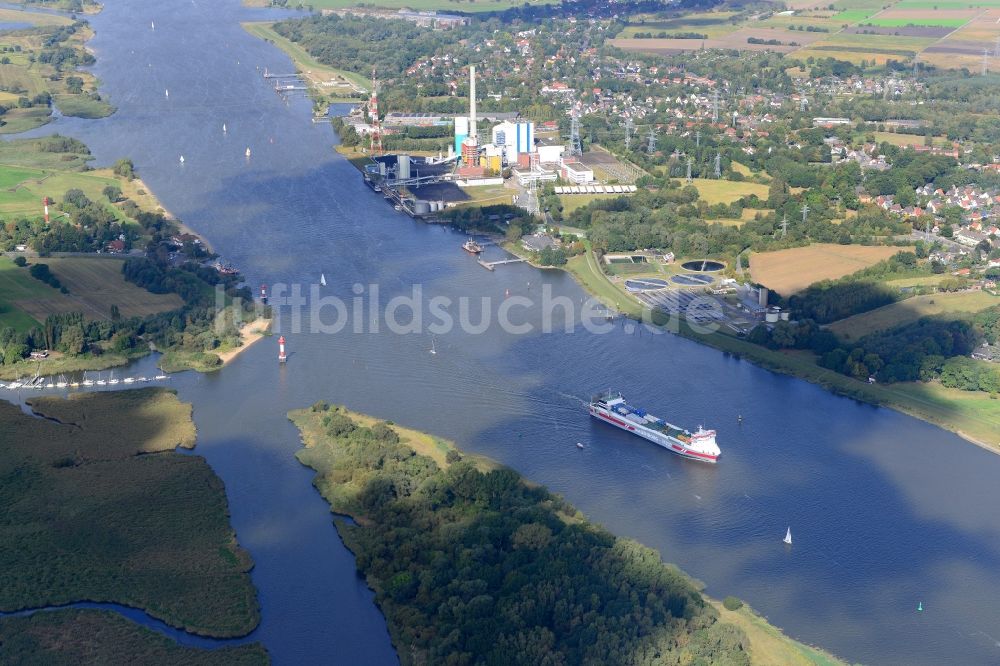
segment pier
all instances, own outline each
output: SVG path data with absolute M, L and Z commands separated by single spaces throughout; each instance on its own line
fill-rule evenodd
M 482 259 L 478 260 L 479 265 L 490 271 L 494 271 L 496 266 L 510 264 L 526 262 L 528 260 L 521 258 L 512 258 L 510 259 L 500 260 L 489 262 Z

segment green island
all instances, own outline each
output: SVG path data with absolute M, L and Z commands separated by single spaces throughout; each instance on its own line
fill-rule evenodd
M 189 404 L 181 403 L 173 392 L 159 388 L 116 392 L 77 394 L 68 399 L 41 397 L 28 402 L 34 416 L 24 414 L 18 406 L 0 401 L 0 429 L 5 434 L 0 460 L 0 612 L 68 605 L 80 601 L 107 602 L 138 608 L 169 625 L 199 635 L 222 638 L 245 636 L 258 625 L 261 613 L 250 577 L 251 558 L 238 544 L 230 526 L 227 499 L 221 482 L 202 457 L 176 453 L 176 447 L 193 448 L 196 437 Z M 118 662 L 145 663 L 207 659 L 113 613 L 92 610 L 66 609 L 0 618 L 0 663 L 18 663 L 28 657 L 48 663 L 95 662 L 112 653 Z M 216 663 L 263 663 L 268 660 L 262 646 L 254 644 L 210 652 Z
M 584 288 L 616 313 L 656 324 L 772 370 L 796 376 L 852 398 L 898 410 L 941 426 L 991 450 L 1000 450 L 1000 131 L 978 111 L 991 103 L 997 75 L 962 68 L 974 54 L 955 51 L 976 41 L 978 58 L 1000 35 L 993 2 L 965 3 L 947 17 L 925 3 L 901 2 L 878 8 L 864 0 L 850 0 L 835 7 L 796 7 L 783 12 L 726 3 L 710 11 L 656 8 L 649 2 L 618 14 L 592 1 L 575 8 L 535 6 L 470 15 L 446 28 L 372 7 L 273 23 L 267 30 L 302 70 L 315 64 L 358 75 L 378 69 L 385 152 L 420 156 L 445 152 L 453 140 L 450 118 L 468 111 L 468 64 L 477 64 L 481 144 L 489 141 L 491 113 L 535 123 L 536 147 L 565 146 L 571 128 L 570 107 L 578 109 L 579 155 L 551 158 L 532 210 L 510 206 L 511 195 L 525 199 L 524 167 L 505 157 L 499 170 L 482 162 L 462 166 L 504 179 L 504 184 L 462 185 L 437 218 L 460 229 L 494 234 L 506 249 L 540 266 L 568 270 Z M 338 150 L 362 172 L 370 160 L 370 115 L 365 110 L 332 122 L 341 139 Z M 719 315 L 713 327 L 699 326 L 699 312 L 668 316 L 656 298 L 706 301 Z M 684 283 L 685 263 L 709 259 L 724 266 L 703 284 Z M 635 192 L 579 191 L 561 168 L 566 161 L 600 188 L 634 185 Z M 651 278 L 665 283 L 655 295 L 636 294 L 626 282 Z M 585 41 L 591 47 L 578 55 L 561 45 Z M 376 47 L 385 40 L 401 45 L 397 50 Z M 419 189 L 400 194 L 419 199 Z
M 267 311 L 256 311 L 249 288 L 239 288 L 240 274 L 215 262 L 209 246 L 166 212 L 137 175 L 129 158 L 118 159 L 110 168 L 92 169 L 90 149 L 78 140 L 56 135 L 34 139 L 17 139 L 0 143 L 0 252 L 0 302 L 0 379 L 12 379 L 33 375 L 100 370 L 120 366 L 155 349 L 164 353 L 160 366 L 169 372 L 190 368 L 202 371 L 216 370 L 265 333 L 269 320 Z M 48 199 L 49 221 L 44 218 L 43 199 Z
M 84 46 L 94 33 L 86 21 L 49 13 L 0 9 L 0 21 L 30 23 L 32 27 L 2 31 L 0 37 L 0 134 L 15 134 L 47 124 L 51 120 L 52 106 L 56 106 L 63 115 L 87 118 L 102 118 L 114 113 L 115 108 L 100 96 L 97 79 L 82 67 L 92 65 L 96 59 Z M 44 2 L 45 8 L 67 9 L 54 3 Z
M 720 604 L 705 597 L 681 571 L 662 562 L 660 554 L 631 540 L 619 538 L 587 520 L 563 500 L 485 457 L 463 454 L 446 440 L 320 402 L 288 414 L 304 439 L 297 459 L 316 471 L 314 484 L 336 513 L 353 519 L 334 518 L 337 530 L 356 558 L 357 566 L 375 592 L 376 601 L 386 617 L 393 643 L 403 664 L 675 663 L 696 664 L 839 664 L 835 657 L 787 638 L 733 597 Z

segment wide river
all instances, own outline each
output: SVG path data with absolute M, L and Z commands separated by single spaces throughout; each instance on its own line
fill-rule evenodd
M 332 526 L 327 506 L 310 485 L 311 474 L 292 457 L 301 443 L 285 412 L 324 399 L 453 439 L 463 448 L 494 457 L 564 496 L 595 521 L 650 546 L 706 584 L 708 594 L 740 596 L 796 638 L 823 646 L 851 661 L 892 664 L 999 663 L 1000 652 L 1000 458 L 933 426 L 889 410 L 863 405 L 674 336 L 627 333 L 505 333 L 494 325 L 485 332 L 430 334 L 292 332 L 290 316 L 280 320 L 292 356 L 279 367 L 274 337 L 260 342 L 219 374 L 176 374 L 171 383 L 195 408 L 199 448 L 226 484 L 234 528 L 257 564 L 252 574 L 263 604 L 263 623 L 255 633 L 279 663 L 394 663 L 385 623 Z M 378 284 L 385 299 L 421 284 L 426 298 L 537 296 L 543 284 L 579 305 L 584 294 L 567 275 L 513 264 L 487 272 L 460 249 L 462 235 L 404 217 L 363 185 L 355 169 L 331 149 L 336 140 L 328 125 L 310 123 L 311 104 L 301 97 L 286 104 L 263 79 L 260 71 L 291 72 L 289 60 L 275 48 L 244 33 L 239 21 L 275 17 L 265 11 L 242 9 L 235 0 L 169 0 L 155 3 L 107 2 L 103 13 L 91 19 L 102 90 L 120 110 L 105 120 L 62 119 L 36 133 L 60 132 L 85 140 L 101 165 L 127 155 L 167 208 L 205 237 L 254 284 L 329 282 L 322 294 L 350 297 L 353 284 Z M 589 394 L 612 386 L 623 391 L 633 402 L 677 423 L 715 426 L 725 455 L 715 468 L 687 461 L 590 419 L 583 408 Z M 796 541 L 791 549 L 780 542 L 789 525 Z

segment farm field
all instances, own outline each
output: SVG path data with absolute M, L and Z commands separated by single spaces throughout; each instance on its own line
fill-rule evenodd
M 110 319 L 110 305 L 117 305 L 123 317 L 141 316 L 178 309 L 183 303 L 176 294 L 153 294 L 124 280 L 121 274 L 123 260 L 103 257 L 73 257 L 69 258 L 46 258 L 38 263 L 45 263 L 70 293 L 65 294 L 31 277 L 27 268 L 17 268 L 10 259 L 0 258 L 0 325 L 8 325 L 20 330 L 26 330 L 43 322 L 48 315 L 69 312 L 82 312 L 88 320 Z
M 699 192 L 700 198 L 710 205 L 721 203 L 731 203 L 743 197 L 754 194 L 764 199 L 768 197 L 769 186 L 745 181 L 740 182 L 723 180 L 694 178 L 691 182 Z
M 626 50 L 671 54 L 708 48 L 775 51 L 788 54 L 797 59 L 832 57 L 858 64 L 864 61 L 883 64 L 889 60 L 906 61 L 916 58 L 930 65 L 951 69 L 964 67 L 975 69 L 981 64 L 983 48 L 994 49 L 1000 33 L 1000 0 L 904 0 L 894 3 L 881 0 L 844 0 L 830 4 L 811 0 L 797 0 L 786 5 L 794 13 L 776 12 L 761 19 L 748 13 L 741 16 L 732 12 L 707 12 L 663 20 L 650 16 L 626 26 L 612 41 L 613 45 Z M 704 34 L 706 39 L 681 39 L 671 37 L 680 33 Z M 748 38 L 780 41 L 778 45 L 750 44 Z M 633 38 L 636 33 L 666 34 L 665 38 Z
M 977 16 L 967 24 L 950 34 L 938 43 L 928 48 L 921 55 L 921 60 L 939 67 L 951 68 L 966 67 L 974 70 L 981 65 L 983 49 L 995 49 L 996 40 L 1000 35 L 1000 8 L 995 4 L 991 8 Z
M 848 339 L 857 339 L 872 332 L 906 324 L 926 316 L 960 312 L 976 312 L 1000 304 L 1000 298 L 981 291 L 968 292 L 938 293 L 914 297 L 840 320 L 829 325 L 829 329 L 839 336 Z
M 813 244 L 808 246 L 770 252 L 752 254 L 750 258 L 751 273 L 754 281 L 764 285 L 786 297 L 803 289 L 820 280 L 835 279 L 855 272 L 892 256 L 905 248 L 898 247 L 827 244 Z
M 65 192 L 71 189 L 80 189 L 93 201 L 104 203 L 107 209 L 113 211 L 118 218 L 124 220 L 124 216 L 117 207 L 113 206 L 101 192 L 108 185 L 121 186 L 118 180 L 108 172 L 106 176 L 99 176 L 91 172 L 75 172 L 33 169 L 10 165 L 0 164 L 0 219 L 8 219 L 14 217 L 39 217 L 42 213 L 42 198 L 47 196 L 56 203 L 61 203 Z

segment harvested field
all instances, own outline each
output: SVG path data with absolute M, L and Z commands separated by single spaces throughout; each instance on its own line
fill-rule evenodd
M 954 30 L 948 27 L 926 26 L 891 27 L 868 25 L 858 25 L 844 29 L 842 34 L 857 34 L 880 35 L 901 36 L 939 39 L 946 36 Z
M 27 275 L 27 269 L 17 269 L 22 273 L 4 273 L 22 278 L 19 282 L 1 283 L 0 288 L 3 298 L 37 321 L 42 323 L 48 315 L 70 312 L 82 312 L 87 320 L 109 320 L 111 304 L 117 305 L 123 317 L 141 316 L 178 309 L 184 304 L 176 294 L 154 294 L 124 280 L 121 273 L 122 260 L 109 258 L 74 257 L 70 258 L 45 258 L 34 263 L 46 263 L 64 286 L 69 290 L 69 294 L 63 294 Z M 19 285 L 23 282 L 32 286 L 36 283 L 38 288 L 27 291 Z
M 921 59 L 929 63 L 943 68 L 976 67 L 981 61 L 984 48 L 993 49 L 1000 34 L 1000 9 L 993 9 L 985 12 L 966 25 L 952 33 L 946 38 L 926 49 Z
M 621 49 L 663 55 L 669 55 L 705 49 L 723 49 L 765 51 L 788 53 L 800 47 L 788 45 L 772 45 L 752 44 L 746 43 L 746 37 L 735 39 L 731 35 L 722 38 L 699 40 L 701 39 L 615 39 L 610 41 L 612 45 Z
M 962 26 L 980 14 L 982 10 L 968 9 L 940 9 L 936 10 L 916 9 L 904 9 L 890 8 L 864 21 L 876 26 L 901 27 L 909 25 L 924 26 L 941 26 L 957 28 Z
M 751 273 L 754 280 L 786 296 L 802 290 L 816 282 L 827 279 L 834 279 L 848 275 L 892 256 L 905 248 L 898 247 L 827 244 L 814 244 L 808 246 L 777 251 L 752 254 L 750 260 Z
M 763 28 L 744 28 L 727 36 L 726 40 L 736 42 L 741 41 L 745 43 L 748 38 L 754 38 L 768 40 L 776 39 L 787 45 L 794 43 L 805 45 L 819 40 L 826 36 L 826 33 L 788 30 L 776 26 Z M 730 48 L 739 48 L 737 45 Z
M 1000 0 L 903 0 L 894 6 L 895 9 L 912 9 L 935 10 L 974 8 L 979 8 L 1000 7 Z

